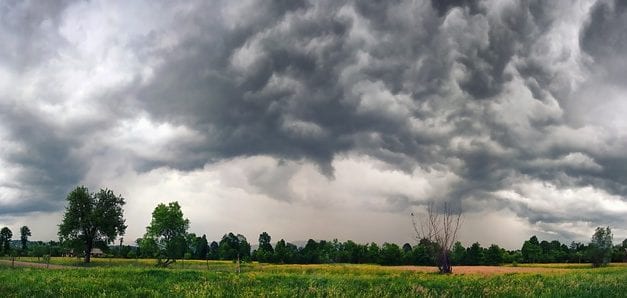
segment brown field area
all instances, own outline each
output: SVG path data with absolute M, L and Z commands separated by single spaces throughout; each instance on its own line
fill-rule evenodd
M 39 268 L 58 269 L 60 269 L 81 268 L 81 267 L 52 264 L 48 264 L 32 262 L 17 261 L 13 262 L 9 260 L 0 260 L 0 265 L 8 266 L 23 267 Z
M 493 275 L 519 273 L 562 273 L 575 270 L 590 268 L 590 264 L 581 264 L 556 263 L 552 264 L 521 264 L 514 266 L 508 264 L 500 266 L 453 266 L 453 275 L 483 275 L 488 276 Z M 243 266 L 243 271 L 266 271 L 287 270 L 297 272 L 301 272 L 324 270 L 332 270 L 341 272 L 343 270 L 355 270 L 361 268 L 377 268 L 388 271 L 406 271 L 428 273 L 437 273 L 437 267 L 431 266 L 389 266 L 344 264 L 286 264 L 282 265 L 272 264 L 266 264 L 254 262 Z M 47 266 L 33 258 L 17 258 L 13 266 L 20 267 L 59 269 L 85 268 L 78 259 L 68 258 L 54 258 L 51 264 Z M 187 265 L 177 264 L 174 268 L 183 265 L 183 268 L 216 271 L 234 271 L 235 264 L 227 261 L 211 261 L 207 263 L 203 261 L 186 261 Z M 94 267 L 128 266 L 148 268 L 152 268 L 155 261 L 146 259 L 138 262 L 130 259 L 104 259 L 94 258 Z M 0 259 L 0 265 L 11 266 L 11 259 Z M 627 263 L 612 263 L 609 267 L 627 267 Z
M 469 274 L 492 275 L 497 274 L 520 273 L 536 273 L 559 272 L 564 272 L 570 270 L 563 268 L 531 267 L 515 267 L 493 266 L 453 266 L 453 274 L 461 274 L 459 275 Z M 400 270 L 416 271 L 421 272 L 437 272 L 437 267 L 419 266 L 399 266 L 390 268 L 396 268 Z

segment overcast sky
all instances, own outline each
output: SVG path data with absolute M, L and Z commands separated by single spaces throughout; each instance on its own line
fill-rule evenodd
M 627 236 L 627 4 L 621 0 L 541 1 L 531 0 L 451 1 L 289 1 L 22 1 L 0 0 L 0 226 L 9 226 L 16 236 L 21 225 L 30 226 L 35 240 L 55 240 L 68 192 L 80 184 L 94 191 L 107 187 L 126 198 L 125 215 L 128 226 L 126 240 L 141 237 L 158 202 L 179 201 L 193 231 L 215 241 L 229 231 L 244 234 L 253 244 L 264 230 L 276 240 L 331 239 L 403 243 L 415 241 L 409 213 L 422 214 L 426 204 L 448 202 L 465 213 L 461 241 L 517 248 L 534 233 L 544 240 L 588 241 L 596 226 L 610 226 L 617 242 Z

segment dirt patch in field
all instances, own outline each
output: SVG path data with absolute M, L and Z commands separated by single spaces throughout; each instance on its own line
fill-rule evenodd
M 27 262 L 15 261 L 13 265 L 16 267 L 25 267 L 38 268 L 59 269 L 74 269 L 79 268 L 81 267 L 68 266 L 51 264 L 49 265 L 42 263 Z M 12 261 L 8 260 L 0 260 L 0 264 L 7 266 L 12 266 Z
M 453 266 L 453 274 L 468 274 L 491 275 L 499 274 L 518 273 L 536 273 L 559 272 L 563 272 L 568 271 L 568 269 L 554 268 L 526 267 L 513 267 L 491 266 Z M 437 272 L 437 267 L 419 266 L 400 266 L 398 267 L 394 267 L 400 270 L 404 270 L 424 272 Z

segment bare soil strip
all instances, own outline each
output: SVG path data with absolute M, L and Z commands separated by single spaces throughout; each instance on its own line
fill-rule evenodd
M 557 268 L 526 267 L 513 267 L 491 266 L 453 266 L 453 274 L 469 274 L 492 275 L 497 274 L 520 273 L 537 273 L 560 272 L 564 272 L 569 271 L 569 269 Z M 397 268 L 400 270 L 404 270 L 424 272 L 437 272 L 437 267 L 419 266 L 399 266 L 390 268 Z
M 543 273 L 566 272 L 570 269 L 560 268 L 532 267 L 514 267 L 492 266 L 453 266 L 453 274 L 457 274 L 462 275 L 467 274 L 490 275 L 516 273 Z M 46 264 L 42 263 L 14 261 L 14 266 L 19 267 L 43 268 L 56 269 L 84 269 L 84 267 L 71 266 L 51 264 L 47 266 Z M 431 273 L 432 272 L 437 272 L 437 268 L 430 266 L 390 266 L 385 268 L 400 270 L 423 272 Z M 10 266 L 12 262 L 9 260 L 0 260 L 0 264 Z
M 73 269 L 82 268 L 80 267 L 69 266 L 61 265 L 57 265 L 53 264 L 47 265 L 44 263 L 25 262 L 19 261 L 15 261 L 13 266 L 20 267 L 27 267 L 38 268 L 59 269 Z M 2 264 L 8 266 L 12 266 L 12 261 L 8 260 L 0 260 L 0 264 Z

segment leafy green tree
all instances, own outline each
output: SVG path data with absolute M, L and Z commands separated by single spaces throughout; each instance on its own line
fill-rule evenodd
M 412 246 L 408 243 L 405 243 L 402 247 L 402 264 L 409 265 L 415 263 L 414 255 Z
M 373 242 L 368 245 L 367 250 L 367 262 L 370 263 L 379 263 L 380 249 L 378 245 L 374 242 Z
M 171 202 L 167 205 L 161 203 L 155 208 L 152 214 L 152 220 L 150 224 L 147 228 L 147 232 L 144 238 L 151 239 L 156 243 L 159 248 L 158 261 L 157 266 L 166 267 L 184 255 L 186 246 L 186 236 L 189 225 L 189 220 L 184 218 L 181 208 L 178 202 Z
M 293 244 L 288 242 L 287 244 L 286 242 L 286 253 L 285 255 L 286 263 L 296 263 L 300 261 L 299 257 L 298 259 L 298 254 L 299 250 L 297 246 Z
M 320 252 L 319 245 L 315 240 L 311 239 L 309 239 L 306 244 L 304 248 L 300 251 L 301 253 L 302 262 L 312 264 L 319 264 L 320 262 Z
M 20 229 L 20 239 L 22 247 L 22 252 L 26 252 L 27 250 L 28 237 L 31 236 L 31 231 L 28 226 L 22 226 Z
M 618 245 L 613 246 L 612 253 L 611 262 L 622 262 L 625 256 L 625 254 L 621 244 L 616 244 Z
M 437 261 L 438 250 L 437 243 L 433 242 L 427 238 L 421 238 L 418 245 L 414 246 L 414 252 L 416 263 L 420 265 L 431 266 L 436 265 Z
M 609 227 L 604 228 L 600 227 L 597 227 L 592 237 L 592 240 L 589 246 L 589 253 L 592 263 L 593 267 L 598 267 L 607 265 L 611 261 L 612 247 L 612 235 L 611 231 Z
M 463 264 L 464 258 L 465 260 L 466 250 L 461 243 L 461 242 L 457 241 L 454 245 L 451 254 L 451 261 L 453 265 L 459 265 Z
M 92 250 L 96 241 L 103 241 L 106 243 L 110 243 L 114 241 L 116 237 L 124 235 L 126 228 L 125 221 L 123 217 L 123 206 L 125 202 L 123 197 L 114 195 L 113 191 L 106 189 L 101 189 L 98 193 L 90 194 L 85 186 L 79 186 L 71 192 L 66 199 L 68 203 L 62 222 L 59 226 L 59 233 L 60 239 L 74 241 L 76 240 L 81 242 L 84 250 L 84 262 L 89 264 Z
M 197 237 L 196 242 L 195 253 L 194 258 L 199 259 L 207 259 L 209 254 L 209 245 L 205 234 L 201 237 Z
M 497 245 L 496 244 L 492 244 L 487 250 L 484 257 L 485 259 L 485 263 L 488 265 L 499 265 L 503 263 L 503 257 L 504 253 L 501 248 Z
M 556 250 L 555 251 L 555 258 L 557 262 L 563 263 L 568 261 L 569 255 L 569 249 L 567 245 L 559 243 L 559 241 L 556 242 L 559 244 L 559 248 Z M 552 242 L 553 243 L 556 241 Z
M 344 243 L 343 248 L 346 254 L 346 258 L 345 262 L 354 263 L 362 263 L 366 262 L 367 248 L 365 245 L 358 244 L 350 240 L 349 240 Z
M 238 243 L 239 243 L 238 247 L 239 257 L 245 261 L 249 261 L 250 260 L 251 252 L 251 246 L 249 242 L 247 241 L 246 237 L 240 234 L 237 234 Z
M 403 243 L 402 249 L 403 253 L 410 253 L 412 249 L 412 247 L 409 243 L 405 243 L 404 245 Z
M 251 247 L 247 240 L 243 235 L 239 234 L 235 235 L 235 234 L 231 232 L 223 236 L 219 244 L 219 253 L 220 259 L 227 260 L 232 260 L 234 261 L 238 259 L 248 260 L 250 257 L 250 251 Z
M 139 248 L 139 254 L 141 257 L 148 258 L 155 258 L 159 256 L 159 248 L 155 239 L 151 238 L 141 238 L 137 240 L 137 241 Z
M 287 263 L 287 252 L 286 243 L 284 239 L 280 239 L 275 246 L 274 253 L 274 261 L 278 262 L 279 263 Z
M 190 259 L 195 258 L 196 254 L 197 245 L 201 238 L 199 237 L 194 233 L 186 233 L 184 237 L 186 246 L 182 249 L 181 256 L 182 254 L 183 258 L 185 253 L 189 252 L 191 255 Z
M 540 261 L 542 250 L 536 236 L 532 236 L 529 240 L 524 242 L 522 247 L 521 252 L 523 256 L 523 260 L 528 263 L 534 263 Z
M 219 246 L 218 242 L 214 241 L 213 240 L 209 246 L 209 259 L 213 260 L 217 260 L 220 258 L 219 253 Z
M 478 242 L 475 242 L 467 249 L 466 256 L 465 264 L 472 265 L 480 265 L 484 263 L 484 256 L 483 249 Z
M 572 263 L 573 262 L 581 263 L 584 256 L 584 252 L 586 251 L 585 245 L 581 243 L 572 241 L 570 245 L 569 250 L 569 259 Z
M 263 232 L 263 233 L 259 235 L 259 247 L 257 251 L 257 260 L 260 262 L 272 262 L 273 257 L 274 255 L 274 251 L 272 246 L 270 242 L 271 242 L 271 237 L 267 232 Z
M 32 256 L 37 257 L 39 262 L 41 257 L 49 252 L 49 250 L 47 246 L 41 244 L 37 244 L 31 247 L 32 251 Z
M 523 261 L 523 257 L 521 251 L 519 250 L 515 250 L 517 251 L 508 251 L 506 255 L 504 255 L 504 262 L 507 263 L 517 264 L 522 262 Z
M 0 231 L 0 249 L 2 253 L 2 255 L 7 254 L 10 252 L 10 244 L 13 234 L 11 230 L 7 227 L 3 227 Z
M 382 246 L 380 253 L 380 261 L 382 265 L 397 265 L 400 263 L 401 257 L 401 251 L 398 245 L 393 243 L 389 243 L 385 242 Z

